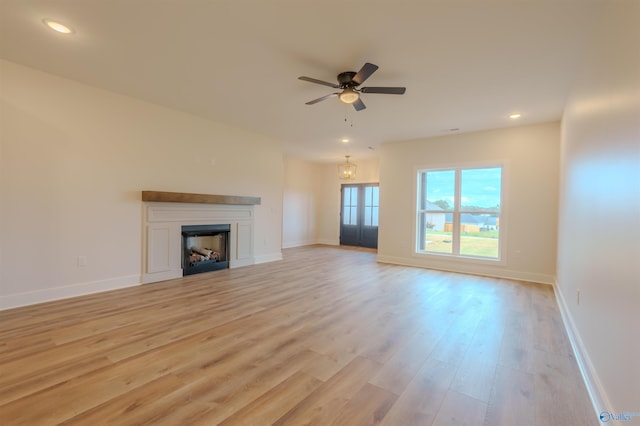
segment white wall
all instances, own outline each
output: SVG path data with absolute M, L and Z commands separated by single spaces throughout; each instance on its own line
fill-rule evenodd
M 9 62 L 1 61 L 0 158 L 0 309 L 139 283 L 141 271 L 142 208 L 139 191 L 148 190 L 254 196 L 262 197 L 262 204 L 256 207 L 254 250 L 257 261 L 280 259 L 282 232 L 282 150 L 279 143 L 256 134 L 60 78 Z M 87 266 L 78 268 L 78 256 L 87 256 Z
M 318 241 L 316 233 L 317 223 L 317 203 L 319 187 L 319 175 L 320 165 L 306 161 L 285 156 L 284 161 L 283 217 L 283 248 L 314 244 Z
M 380 196 L 381 200 L 378 257 L 380 261 L 541 282 L 552 284 L 555 273 L 559 152 L 559 122 L 522 126 L 479 132 L 459 134 L 405 142 L 384 144 L 381 150 L 380 179 Z M 502 264 L 483 264 L 444 259 L 440 256 L 428 258 L 415 256 L 415 210 L 416 172 L 419 167 L 443 167 L 464 164 L 480 165 L 500 162 L 504 164 L 505 195 L 501 220 L 502 230 L 505 234 Z
M 602 13 L 584 65 L 576 80 L 575 90 L 566 105 L 562 126 L 562 169 L 558 248 L 557 288 L 566 318 L 582 357 L 582 362 L 598 411 L 640 411 L 640 131 L 640 2 L 634 1 L 608 2 Z M 579 305 L 576 298 L 579 289 L 581 296 Z

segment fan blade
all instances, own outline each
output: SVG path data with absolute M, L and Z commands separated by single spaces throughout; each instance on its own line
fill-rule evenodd
M 362 100 L 359 97 L 359 99 L 352 104 L 357 112 L 358 111 L 365 109 L 366 107 Z
M 406 89 L 405 87 L 364 87 L 359 90 L 363 93 L 391 94 L 395 94 L 400 95 L 405 93 Z
M 338 93 L 334 93 L 327 95 L 313 100 L 305 103 L 307 104 L 305 105 L 312 105 L 320 102 L 330 98 L 335 97 L 339 95 Z
M 365 80 L 369 78 L 378 68 L 378 66 L 370 63 L 365 63 L 363 66 L 353 78 L 352 81 L 358 85 L 362 84 Z
M 305 81 L 309 82 L 323 85 L 328 86 L 334 88 L 340 88 L 340 86 L 336 84 L 308 77 L 304 76 L 300 76 L 299 79 Z

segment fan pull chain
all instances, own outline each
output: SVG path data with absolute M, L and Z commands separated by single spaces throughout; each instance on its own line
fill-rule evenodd
M 349 105 L 345 105 L 345 110 L 344 108 L 345 114 L 344 121 L 347 125 L 350 118 L 350 123 L 349 125 L 352 129 L 353 127 L 353 116 L 349 114 L 348 113 L 349 109 Z

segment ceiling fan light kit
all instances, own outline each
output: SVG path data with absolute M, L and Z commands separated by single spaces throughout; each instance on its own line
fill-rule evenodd
M 352 104 L 358 100 L 360 96 L 359 95 L 354 89 L 348 87 L 339 94 L 339 99 L 344 103 L 348 104 Z
M 403 95 L 407 89 L 404 87 L 363 87 L 359 89 L 357 88 L 374 73 L 378 68 L 378 66 L 370 63 L 365 63 L 363 67 L 358 72 L 348 71 L 338 74 L 337 78 L 338 84 L 328 82 L 309 77 L 302 76 L 298 79 L 305 81 L 330 87 L 341 90 L 341 92 L 330 94 L 310 101 L 305 104 L 312 105 L 330 98 L 338 97 L 340 101 L 346 104 L 352 104 L 357 112 L 366 108 L 359 93 L 390 94 Z

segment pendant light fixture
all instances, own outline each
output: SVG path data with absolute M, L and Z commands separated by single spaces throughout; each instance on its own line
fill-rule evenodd
M 345 155 L 346 160 L 344 163 L 338 164 L 338 175 L 339 179 L 344 180 L 354 180 L 356 176 L 357 165 L 349 161 L 350 155 Z

